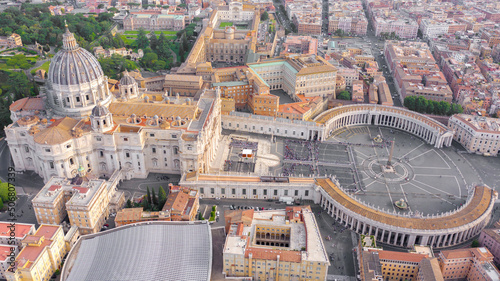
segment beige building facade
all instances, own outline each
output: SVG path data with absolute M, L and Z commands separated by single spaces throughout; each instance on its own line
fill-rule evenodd
M 495 118 L 476 116 L 464 114 L 458 114 L 451 116 L 448 122 L 448 127 L 455 132 L 454 135 L 454 139 L 458 142 L 470 153 L 481 154 L 485 156 L 497 156 L 500 149 L 500 122 Z

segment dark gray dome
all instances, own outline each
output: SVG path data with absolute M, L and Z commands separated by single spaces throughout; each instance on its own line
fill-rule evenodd
M 104 106 L 102 106 L 99 102 L 99 104 L 95 106 L 92 110 L 92 116 L 97 117 L 102 117 L 108 114 L 109 112 L 108 108 Z
M 136 83 L 135 79 L 131 77 L 128 73 L 128 71 L 125 71 L 124 75 L 120 80 L 120 85 L 131 85 L 135 83 Z
M 99 78 L 105 76 L 98 61 L 91 53 L 84 49 L 79 47 L 72 33 L 67 29 L 65 34 L 63 36 L 63 49 L 58 52 L 52 59 L 49 69 L 48 79 L 55 85 L 66 85 L 66 86 L 82 84 L 91 82 Z

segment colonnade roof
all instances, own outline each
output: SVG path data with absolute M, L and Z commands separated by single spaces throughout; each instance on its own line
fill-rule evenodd
M 405 109 L 391 106 L 387 106 L 366 104 L 360 105 L 349 105 L 333 108 L 324 112 L 316 117 L 314 121 L 319 124 L 324 124 L 333 117 L 340 114 L 353 111 L 370 110 L 378 111 L 383 112 L 390 112 L 405 116 L 422 122 L 436 129 L 440 130 L 441 133 L 448 131 L 448 128 L 443 124 L 431 118 L 421 114 Z
M 200 174 L 196 174 L 196 172 L 193 172 L 186 175 L 186 181 L 215 181 L 238 182 L 261 182 L 260 176 L 252 176 L 230 175 L 220 175 Z M 289 183 L 302 183 L 306 184 L 310 183 L 311 184 L 315 182 L 314 178 L 289 177 Z M 273 184 L 268 182 L 267 182 L 267 184 Z
M 486 212 L 492 200 L 492 190 L 486 186 L 476 186 L 473 197 L 467 206 L 453 214 L 446 216 L 431 218 L 411 218 L 393 215 L 371 208 L 360 203 L 345 193 L 329 179 L 316 179 L 316 183 L 320 186 L 339 204 L 359 215 L 383 224 L 401 228 L 425 230 L 440 230 L 458 227 L 474 221 Z

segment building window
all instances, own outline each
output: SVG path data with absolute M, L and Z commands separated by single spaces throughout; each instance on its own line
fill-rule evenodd
M 156 148 L 153 147 L 152 149 L 152 153 L 155 154 L 156 152 Z
M 223 187 L 221 190 L 221 194 L 225 194 L 225 189 Z
M 211 194 L 214 194 L 215 192 L 214 188 L 211 188 L 210 191 Z
M 70 165 L 74 165 L 74 161 L 73 158 L 71 158 L 69 159 Z
M 103 151 L 99 151 L 100 157 L 103 157 L 104 155 Z
M 257 190 L 255 189 L 253 189 L 253 195 L 257 195 Z
M 47 148 L 46 147 L 45 152 L 51 152 L 51 150 Z
M 203 194 L 204 194 L 204 188 L 201 187 L 200 189 L 200 193 Z
M 155 137 L 155 134 L 151 133 L 150 136 L 151 137 Z
M 287 196 L 288 196 L 288 190 L 284 190 L 284 195 Z
M 231 192 L 234 196 L 236 193 L 236 189 L 233 188 Z
M 263 191 L 263 195 L 266 196 L 267 194 L 267 190 L 264 189 Z
M 176 134 L 172 134 L 172 138 L 176 139 L 177 137 L 177 135 Z
M 295 190 L 295 194 L 294 192 L 295 196 L 298 196 L 298 190 Z
M 307 190 L 305 190 L 304 195 L 307 196 L 309 195 L 309 191 Z
M 54 162 L 51 161 L 50 163 L 49 161 L 49 165 L 51 169 L 54 169 Z
M 124 141 L 128 141 L 128 138 L 126 137 L 125 136 Z
M 130 158 L 130 153 L 128 152 L 126 152 L 126 157 L 129 158 Z
M 278 190 L 274 190 L 274 195 L 277 196 L 278 194 Z
M 246 195 L 246 189 L 242 189 L 242 194 L 245 195 Z

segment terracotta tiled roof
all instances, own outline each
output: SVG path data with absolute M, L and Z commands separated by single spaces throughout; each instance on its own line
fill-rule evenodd
M 166 117 L 179 117 L 183 118 L 195 119 L 196 109 L 196 105 L 187 105 L 165 104 L 156 103 L 134 102 L 112 102 L 109 108 L 110 112 L 115 115 L 123 115 L 128 116 L 132 114 L 136 114 L 138 116 L 144 116 L 142 115 L 152 116 L 156 115 Z
M 336 68 L 332 66 L 324 65 L 323 66 L 309 67 L 303 68 L 296 74 L 297 76 L 313 74 L 317 73 L 332 72 L 336 71 Z
M 143 211 L 142 207 L 138 207 L 140 208 L 127 208 L 123 209 L 116 213 L 115 222 L 137 221 L 139 221 L 141 217 Z
M 41 144 L 46 144 L 51 145 L 63 143 L 71 139 L 72 139 L 71 129 L 76 125 L 79 121 L 69 117 L 65 117 L 57 120 L 47 128 L 38 133 L 34 137 L 34 142 Z
M 257 248 L 250 247 L 245 250 L 245 257 L 248 258 L 250 253 L 252 254 L 252 259 L 273 260 L 277 260 L 277 256 L 279 255 L 280 261 L 285 262 L 290 262 L 301 263 L 301 251 L 287 251 Z
M 28 234 L 30 230 L 32 225 L 22 224 L 16 223 L 14 230 L 15 236 L 17 238 L 22 238 L 27 234 Z M 0 225 L 0 236 L 10 236 L 11 230 L 9 227 L 11 223 L 5 222 L 1 222 Z
M 441 255 L 447 259 L 458 259 L 471 258 L 473 257 L 470 249 L 458 249 L 456 250 L 447 250 L 441 251 Z
M 389 251 L 385 251 L 383 250 L 378 252 L 379 254 L 379 259 L 389 260 L 398 261 L 404 261 L 418 263 L 423 259 L 429 256 L 428 255 L 411 253 L 401 252 Z
M 321 186 L 333 199 L 346 208 L 369 219 L 393 226 L 412 229 L 427 230 L 447 229 L 461 226 L 474 221 L 484 214 L 491 202 L 492 198 L 492 190 L 485 186 L 476 186 L 473 197 L 468 205 L 459 211 L 451 215 L 442 217 L 430 218 L 411 218 L 393 215 L 370 208 L 360 203 L 349 196 L 341 190 L 329 179 L 316 179 L 317 184 Z
M 189 195 L 183 192 L 175 192 L 177 193 L 170 194 L 162 210 L 163 211 L 170 211 L 183 212 L 188 203 L 189 199 Z
M 13 103 L 9 106 L 10 111 L 29 111 L 34 110 L 32 111 L 39 110 L 45 110 L 45 106 L 43 101 L 42 98 L 34 97 L 27 97 L 18 100 Z

